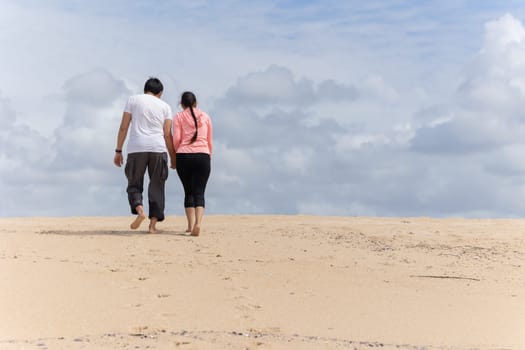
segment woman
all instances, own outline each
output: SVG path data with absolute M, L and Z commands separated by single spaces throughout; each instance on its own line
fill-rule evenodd
M 205 205 L 205 190 L 211 169 L 212 139 L 212 125 L 210 117 L 205 113 L 197 108 L 197 103 L 195 95 L 191 92 L 183 92 L 180 103 L 183 109 L 183 111 L 176 114 L 173 122 L 173 143 L 176 154 L 176 170 L 183 185 L 185 194 L 184 205 L 188 224 L 186 232 L 191 232 L 191 236 L 199 236 Z

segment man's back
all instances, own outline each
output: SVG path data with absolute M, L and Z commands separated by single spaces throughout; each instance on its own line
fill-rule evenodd
M 163 101 L 159 98 L 150 94 L 133 95 L 129 98 L 124 111 L 131 114 L 130 136 L 127 148 L 127 153 L 146 152 L 165 152 L 167 151 L 164 139 L 164 132 L 163 128 L 165 120 L 172 118 L 171 109 L 168 104 Z

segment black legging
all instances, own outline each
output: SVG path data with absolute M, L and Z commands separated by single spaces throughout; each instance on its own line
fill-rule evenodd
M 184 205 L 185 208 L 200 207 L 205 207 L 205 190 L 211 169 L 210 155 L 205 153 L 176 153 L 176 169 L 179 177 L 183 185 L 185 194 Z

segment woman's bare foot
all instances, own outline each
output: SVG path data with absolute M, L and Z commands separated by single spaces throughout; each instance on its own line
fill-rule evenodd
M 134 230 L 138 229 L 143 221 L 147 218 L 146 217 L 144 214 L 145 213 L 139 213 L 135 219 L 130 225 L 130 228 Z
M 200 232 L 200 226 L 196 225 L 193 228 L 192 232 L 191 230 L 191 236 L 199 236 Z

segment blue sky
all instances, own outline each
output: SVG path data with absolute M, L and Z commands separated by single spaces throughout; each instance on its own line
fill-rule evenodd
M 118 124 L 127 95 L 140 92 L 146 77 L 157 75 L 165 84 L 164 98 L 175 110 L 182 90 L 193 90 L 214 121 L 216 150 L 207 198 L 209 213 L 259 213 L 335 215 L 515 217 L 525 212 L 523 151 L 525 88 L 525 4 L 520 1 L 191 1 L 124 1 L 0 0 L 0 44 L 4 49 L 0 58 L 0 120 L 5 126 L 0 132 L 0 196 L 10 199 L 0 210 L 0 216 L 128 215 L 123 172 L 111 165 Z M 167 214 L 182 214 L 182 192 L 175 172 L 169 174 Z

